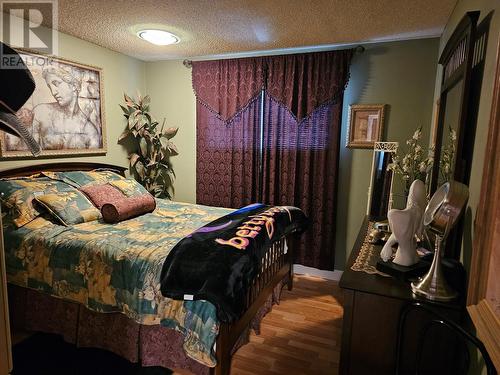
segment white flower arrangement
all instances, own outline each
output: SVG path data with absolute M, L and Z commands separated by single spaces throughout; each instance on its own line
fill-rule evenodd
M 425 155 L 424 150 L 420 144 L 422 133 L 421 126 L 415 130 L 415 131 L 412 137 L 406 141 L 407 148 L 405 153 L 401 154 L 399 148 L 397 151 L 392 161 L 387 168 L 401 177 L 405 184 L 405 193 L 408 193 L 410 186 L 414 180 L 419 179 L 425 182 L 427 174 L 430 172 L 434 160 L 432 152 Z
M 455 157 L 456 149 L 456 144 L 457 136 L 455 130 L 449 126 L 449 132 L 448 143 L 442 150 L 441 157 L 439 163 L 439 168 L 441 176 L 442 182 L 447 182 L 453 179 L 453 175 L 454 171 L 453 165 Z
M 430 178 L 430 174 L 434 161 L 434 147 L 430 147 L 425 157 L 424 150 L 419 143 L 422 136 L 421 126 L 415 130 L 411 138 L 406 141 L 407 148 L 405 153 L 400 154 L 400 149 L 396 152 L 392 162 L 386 167 L 401 177 L 405 185 L 405 195 L 408 194 L 410 186 L 414 180 L 419 179 L 423 181 L 428 185 Z M 447 182 L 453 179 L 457 135 L 455 130 L 449 125 L 448 142 L 442 149 L 439 166 L 440 179 L 441 183 Z

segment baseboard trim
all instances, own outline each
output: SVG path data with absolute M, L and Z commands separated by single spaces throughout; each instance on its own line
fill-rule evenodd
M 304 266 L 299 264 L 294 264 L 293 267 L 294 273 L 298 274 L 302 274 L 312 276 L 319 277 L 330 280 L 339 281 L 342 275 L 343 271 L 337 270 L 332 271 L 320 270 L 316 268 Z

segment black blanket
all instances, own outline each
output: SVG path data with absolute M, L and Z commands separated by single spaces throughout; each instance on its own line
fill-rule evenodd
M 307 218 L 299 208 L 287 206 L 266 206 L 262 204 L 252 204 L 220 218 L 197 230 L 177 243 L 166 259 L 161 272 L 161 291 L 164 296 L 175 299 L 211 301 L 217 308 L 218 318 L 223 322 L 231 322 L 238 319 L 243 313 L 245 298 L 251 282 L 259 270 L 259 266 L 267 248 L 275 241 L 292 232 L 302 233 L 307 226 Z

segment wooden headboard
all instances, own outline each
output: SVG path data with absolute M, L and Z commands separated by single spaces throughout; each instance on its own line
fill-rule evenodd
M 23 167 L 8 169 L 0 171 L 0 178 L 20 177 L 33 175 L 42 171 L 62 172 L 67 171 L 89 171 L 97 169 L 108 169 L 113 170 L 124 176 L 124 172 L 129 168 L 103 163 L 81 162 L 56 162 L 54 163 L 49 163 L 33 165 Z

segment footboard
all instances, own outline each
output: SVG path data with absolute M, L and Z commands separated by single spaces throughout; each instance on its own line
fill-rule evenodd
M 231 353 L 232 349 L 261 306 L 263 306 L 269 296 L 273 291 L 276 285 L 288 275 L 288 289 L 291 290 L 293 285 L 293 256 L 291 249 L 288 245 L 292 240 L 292 236 L 282 238 L 274 243 L 268 248 L 260 266 L 259 272 L 254 279 L 246 297 L 246 311 L 239 320 L 231 324 L 221 324 L 216 344 L 216 348 L 217 366 L 210 372 L 215 375 L 227 375 L 230 373 L 231 361 Z

